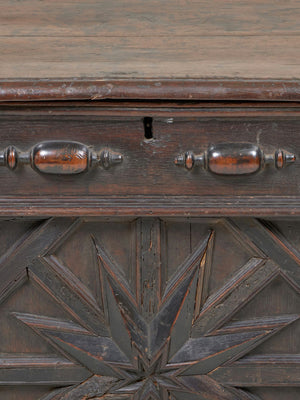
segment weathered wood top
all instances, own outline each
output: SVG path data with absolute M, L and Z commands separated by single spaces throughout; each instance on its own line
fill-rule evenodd
M 71 0 L 67 1 L 55 0 L 0 0 L 0 96 L 2 100 L 29 98 L 131 98 L 217 98 L 283 99 L 294 100 L 300 98 L 300 0 L 230 0 L 146 0 Z M 171 90 L 167 93 L 170 83 L 172 79 Z M 75 86 L 71 85 L 70 81 L 76 81 Z M 33 89 L 32 79 L 36 83 Z M 12 81 L 19 81 L 15 86 Z

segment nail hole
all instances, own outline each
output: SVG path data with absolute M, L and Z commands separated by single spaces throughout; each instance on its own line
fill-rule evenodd
M 152 117 L 145 117 L 143 118 L 144 130 L 144 135 L 146 139 L 152 139 L 153 137 L 153 129 L 152 125 L 153 119 Z

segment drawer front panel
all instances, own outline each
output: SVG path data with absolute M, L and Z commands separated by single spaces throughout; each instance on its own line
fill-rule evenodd
M 12 145 L 21 158 L 27 157 L 28 164 L 33 163 L 31 155 L 36 146 L 47 141 L 80 142 L 89 154 L 93 154 L 97 159 L 105 150 L 122 158 L 121 162 L 109 169 L 99 162 L 97 167 L 89 168 L 88 172 L 62 175 L 54 169 L 54 174 L 43 173 L 43 164 L 39 167 L 19 164 L 15 169 L 0 167 L 1 196 L 15 196 L 76 197 L 93 196 L 99 198 L 105 196 L 155 196 L 162 198 L 169 196 L 229 196 L 233 198 L 263 196 L 300 196 L 300 164 L 299 160 L 300 138 L 300 119 L 290 118 L 153 118 L 153 138 L 145 139 L 143 119 L 139 117 L 126 118 L 84 117 L 53 117 L 9 118 L 5 116 L 0 119 L 0 138 L 2 151 Z M 187 152 L 206 157 L 203 164 L 189 169 L 175 165 L 174 161 Z M 246 143 L 252 156 L 245 158 L 238 148 Z M 214 148 L 221 149 L 221 157 L 214 159 Z M 288 167 L 282 168 L 288 156 L 293 159 Z M 85 170 L 88 161 L 84 161 L 78 171 Z M 235 158 L 230 165 L 231 147 Z M 257 154 L 251 153 L 251 145 Z M 234 176 L 230 173 L 232 166 Z

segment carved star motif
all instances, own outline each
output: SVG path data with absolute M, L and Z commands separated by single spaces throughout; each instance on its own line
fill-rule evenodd
M 144 316 L 138 299 L 121 271 L 99 243 L 95 243 L 102 286 L 102 297 L 104 318 L 104 325 L 98 329 L 107 333 L 102 335 L 76 323 L 37 315 L 15 314 L 17 318 L 55 346 L 64 356 L 82 365 L 91 376 L 80 384 L 69 388 L 54 395 L 53 399 L 68 400 L 80 398 L 81 393 L 87 399 L 115 399 L 148 400 L 170 399 L 241 400 L 252 399 L 251 395 L 242 390 L 224 386 L 214 378 L 214 373 L 220 366 L 229 365 L 246 354 L 265 340 L 298 318 L 296 315 L 279 316 L 265 320 L 253 320 L 227 324 L 232 315 L 231 308 L 223 308 L 222 324 L 216 323 L 214 329 L 206 323 L 208 311 L 213 310 L 209 322 L 214 316 L 214 306 L 217 298 L 209 298 L 202 308 L 201 302 L 207 253 L 212 245 L 213 233 L 210 232 L 199 246 L 186 260 L 166 286 L 156 313 L 150 318 Z M 250 272 L 258 270 L 264 261 L 253 258 L 240 272 L 241 276 L 248 276 Z
M 134 399 L 146 399 L 150 398 L 155 399 L 161 399 L 161 394 L 169 388 L 178 387 L 168 374 L 173 371 L 167 367 L 165 362 L 167 354 L 167 348 L 165 348 L 160 355 L 158 359 L 151 360 L 143 358 L 137 349 L 137 354 L 134 358 L 134 365 L 135 369 L 128 371 L 131 376 L 131 378 L 120 387 L 116 392 L 132 395 Z

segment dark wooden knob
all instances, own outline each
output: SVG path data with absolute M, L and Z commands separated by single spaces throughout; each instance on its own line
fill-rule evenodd
M 18 163 L 26 164 L 30 164 L 33 169 L 39 172 L 49 174 L 56 174 L 63 175 L 78 174 L 84 172 L 97 165 L 107 169 L 116 164 L 122 162 L 122 155 L 113 152 L 109 150 L 102 150 L 98 154 L 82 143 L 71 141 L 46 141 L 36 145 L 27 153 L 17 151 L 15 147 L 9 146 L 0 156 L 0 165 L 4 165 L 12 170 L 16 168 Z
M 196 155 L 191 151 L 189 151 L 176 157 L 175 162 L 176 165 L 183 166 L 188 170 L 192 170 L 194 167 L 199 166 L 215 174 L 222 175 L 243 175 L 256 173 L 265 168 L 266 165 L 272 165 L 276 168 L 279 169 L 294 163 L 296 159 L 295 155 L 283 150 L 277 150 L 274 152 L 269 154 L 264 152 L 259 146 L 246 143 L 225 143 L 211 146 L 205 151 Z

